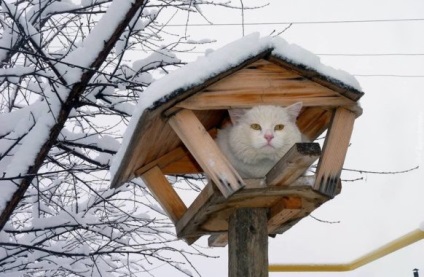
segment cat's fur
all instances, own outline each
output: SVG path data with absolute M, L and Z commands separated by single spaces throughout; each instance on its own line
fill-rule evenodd
M 229 111 L 233 125 L 228 126 L 223 129 L 219 130 L 216 141 L 221 150 L 238 172 L 242 178 L 260 178 L 265 176 L 269 171 L 284 155 L 293 145 L 294 143 L 302 141 L 302 136 L 296 124 L 296 119 L 302 107 L 302 103 L 299 102 L 285 108 L 274 106 L 256 106 L 249 110 L 240 110 L 234 109 Z M 285 126 L 282 130 L 277 130 L 282 126 L 276 127 L 279 123 Z M 261 127 L 258 131 L 258 125 Z

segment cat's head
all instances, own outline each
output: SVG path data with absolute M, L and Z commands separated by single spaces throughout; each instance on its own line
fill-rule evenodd
M 246 162 L 266 158 L 275 160 L 279 160 L 295 142 L 301 142 L 301 135 L 296 124 L 296 119 L 302 107 L 302 103 L 299 102 L 284 108 L 277 106 L 256 106 L 248 110 L 238 109 L 229 110 L 231 119 L 234 125 L 230 135 L 230 144 L 238 157 Z

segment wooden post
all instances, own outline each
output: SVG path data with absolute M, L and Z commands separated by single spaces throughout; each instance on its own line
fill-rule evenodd
M 146 172 L 141 176 L 144 182 L 151 192 L 156 199 L 173 222 L 175 225 L 187 210 L 187 208 L 181 199 L 172 186 L 163 174 L 161 170 L 156 166 Z
M 268 243 L 267 220 L 267 208 L 239 208 L 230 216 L 229 223 L 229 229 L 228 233 L 229 241 L 229 277 L 268 277 Z
M 333 197 L 337 189 L 343 165 L 349 144 L 356 115 L 355 113 L 342 107 L 340 107 L 335 110 L 328 133 L 325 140 L 322 155 L 318 164 L 314 189 L 328 196 Z

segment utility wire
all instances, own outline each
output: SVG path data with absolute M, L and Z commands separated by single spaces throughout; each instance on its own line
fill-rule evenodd
M 424 56 L 424 53 L 372 53 L 362 53 L 364 54 L 358 53 L 314 53 L 315 55 L 320 56 L 335 56 L 356 57 L 380 57 L 394 56 L 392 57 L 401 56 Z M 184 53 L 191 54 L 203 54 L 206 52 L 202 51 L 182 51 L 176 53 L 181 54 L 186 54 Z M 150 52 L 154 50 L 152 50 L 132 49 L 129 51 L 145 51 Z
M 393 56 L 424 56 L 424 53 L 320 53 L 315 55 L 322 56 L 346 56 L 359 57 L 363 56 L 366 57 Z
M 405 22 L 424 21 L 424 18 L 407 18 L 405 19 L 379 19 L 357 20 L 345 20 L 323 21 L 306 21 L 284 22 L 267 22 L 235 23 L 220 23 L 208 24 L 204 23 L 194 24 L 168 24 L 163 27 L 204 27 L 225 26 L 240 26 L 242 25 L 247 26 L 270 25 L 277 25 L 296 24 L 300 25 L 301 24 L 334 24 L 357 23 L 374 23 L 397 22 Z
M 424 75 L 406 75 L 388 74 L 352 74 L 353 76 L 358 77 L 381 77 L 398 78 L 424 78 Z

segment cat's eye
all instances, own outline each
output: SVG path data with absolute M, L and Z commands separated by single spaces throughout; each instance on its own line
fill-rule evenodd
M 276 131 L 280 131 L 284 129 L 284 125 L 282 124 L 277 124 L 276 126 L 275 124 L 274 130 Z
M 259 124 L 253 123 L 255 124 L 251 124 L 250 127 L 254 130 L 261 130 L 261 126 Z

